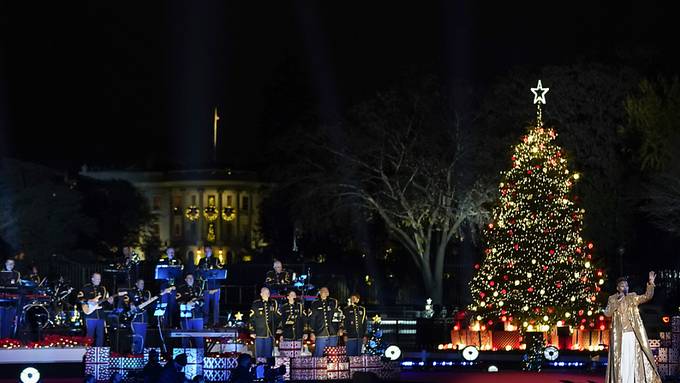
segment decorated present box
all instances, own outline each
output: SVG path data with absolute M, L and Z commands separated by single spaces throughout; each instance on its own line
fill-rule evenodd
M 671 338 L 672 348 L 680 349 L 680 333 L 672 333 Z
M 291 359 L 291 380 L 327 380 L 327 371 L 328 359 L 325 357 L 302 357 Z
M 207 382 L 225 382 L 229 380 L 231 372 L 227 370 L 211 370 L 203 369 L 203 376 Z
M 191 348 L 173 348 L 173 360 L 177 356 L 183 353 L 187 354 L 187 364 L 203 364 L 204 353 L 203 349 Z
M 281 340 L 278 347 L 279 351 L 279 356 L 293 358 L 301 356 L 302 352 L 302 341 L 293 341 Z
M 668 352 L 668 363 L 680 363 L 680 350 L 674 348 L 670 348 Z
M 668 363 L 668 359 L 669 355 L 668 356 L 669 350 L 668 348 L 659 348 L 658 351 L 658 362 L 663 364 Z
M 92 374 L 97 381 L 110 380 L 110 370 L 109 366 L 110 362 L 110 347 L 87 347 L 85 355 L 85 374 Z
M 671 326 L 672 332 L 679 333 L 680 333 L 680 316 L 673 316 L 671 320 Z
M 648 339 L 649 347 L 653 349 L 655 348 L 659 348 L 661 343 L 662 342 L 658 339 Z
M 324 352 L 324 356 L 345 356 L 346 354 L 346 347 L 344 346 L 328 346 L 330 347 L 325 347 Z
M 140 376 L 144 366 L 144 358 L 140 355 L 139 357 L 119 356 L 111 357 L 109 367 L 111 375 L 115 373 L 119 373 L 125 382 L 130 382 L 136 380 Z
M 85 363 L 109 363 L 110 353 L 110 347 L 87 347 L 85 355 Z
M 149 359 L 149 353 L 151 350 L 155 350 L 158 355 L 158 360 L 161 365 L 165 365 L 166 361 L 166 357 L 162 352 L 161 348 L 146 348 L 145 347 L 143 356 L 145 364 L 148 363 Z
M 184 368 L 185 377 L 190 380 L 194 378 L 194 376 L 199 375 L 203 375 L 203 366 L 199 364 L 187 364 Z
M 219 369 L 223 370 L 232 369 L 237 367 L 237 358 L 233 357 L 204 357 L 203 362 L 204 370 L 219 370 Z
M 279 356 L 281 357 L 276 357 L 274 361 L 274 368 L 277 368 L 283 365 L 286 369 L 286 373 L 284 375 L 284 380 L 290 380 L 291 378 L 291 358 L 287 357 L 283 357 Z
M 660 342 L 660 347 L 663 348 L 671 348 L 672 344 L 671 340 L 669 339 L 661 339 Z
M 348 363 L 349 365 L 349 357 L 345 356 L 347 355 L 337 356 L 328 356 L 328 362 L 331 363 Z
M 97 381 L 106 381 L 110 380 L 111 375 L 108 363 L 90 363 L 85 365 L 84 373 L 93 375 Z
M 468 330 L 452 330 L 450 334 L 451 338 L 451 343 L 455 345 L 462 344 L 468 345 L 467 344 L 468 340 L 467 338 L 468 334 Z
M 505 350 L 508 346 L 512 349 L 519 349 L 520 343 L 521 334 L 517 331 L 494 331 L 492 339 L 492 347 L 499 350 Z
M 348 359 L 343 362 L 336 362 L 330 360 L 335 357 L 329 357 L 329 362 L 327 366 L 328 379 L 333 380 L 337 380 L 350 379 L 351 377 L 349 367 L 349 363 Z
M 473 345 L 482 350 L 492 350 L 492 332 L 489 330 L 482 331 L 478 331 L 468 330 L 467 335 L 467 340 L 466 345 Z
M 666 340 L 666 339 L 670 340 L 671 338 L 671 332 L 660 332 L 659 335 L 661 340 Z

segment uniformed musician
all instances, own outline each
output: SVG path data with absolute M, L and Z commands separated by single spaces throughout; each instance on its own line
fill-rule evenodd
M 314 356 L 323 356 L 325 347 L 332 346 L 337 346 L 340 327 L 340 321 L 342 314 L 337 300 L 329 297 L 329 291 L 327 287 L 322 287 L 319 291 L 319 299 L 313 302 L 310 309 L 309 318 L 309 323 L 314 335 L 315 343 L 315 347 Z
M 166 310 L 164 315 L 165 325 L 170 328 L 174 327 L 175 323 L 175 317 L 177 313 L 177 303 L 175 294 L 163 294 L 161 297 L 161 302 L 167 304 Z M 169 246 L 166 250 L 166 255 L 160 259 L 158 265 L 177 266 L 182 266 L 182 262 L 175 257 L 175 249 Z M 160 290 L 162 291 L 175 286 L 178 281 L 175 281 L 174 278 L 168 278 L 160 284 Z
M 282 263 L 276 259 L 273 264 L 273 269 L 267 272 L 265 278 L 265 284 L 272 292 L 277 293 L 289 289 L 292 283 L 292 276 L 289 271 L 284 269 Z
M 366 308 L 359 305 L 360 300 L 360 296 L 357 292 L 350 296 L 350 304 L 343 309 L 343 332 L 348 356 L 357 356 L 361 354 L 362 346 L 367 342 L 366 332 L 367 328 L 366 315 Z
M 17 310 L 16 303 L 10 301 L 8 305 L 0 306 L 0 339 L 13 337 L 14 331 L 14 323 L 16 319 Z M 21 274 L 15 270 L 15 259 L 9 258 L 4 262 L 4 266 L 0 274 L 0 286 L 3 287 L 18 288 L 20 284 Z
M 203 295 L 200 286 L 197 286 L 193 274 L 186 274 L 185 279 L 185 284 L 181 285 L 177 290 L 176 298 L 180 308 L 180 320 L 181 328 L 185 330 L 203 330 L 203 312 L 201 306 L 203 302 Z M 193 338 L 196 348 L 203 348 L 203 338 L 199 337 Z M 185 337 L 182 340 L 183 347 L 189 347 L 189 339 Z
M 249 318 L 251 330 L 251 337 L 255 338 L 255 349 L 256 357 L 263 357 L 268 358 L 272 357 L 275 333 L 279 323 L 280 315 L 278 303 L 274 299 L 270 299 L 270 290 L 266 287 L 262 287 L 260 293 L 260 299 L 255 300 L 252 305 Z
M 286 295 L 286 302 L 281 307 L 281 319 L 282 335 L 284 340 L 298 341 L 307 338 L 307 336 L 304 332 L 306 317 L 303 305 L 301 302 L 297 301 L 297 294 L 295 290 L 289 290 Z
M 101 274 L 96 272 L 91 275 L 91 283 L 84 285 L 79 292 L 77 296 L 83 308 L 83 313 L 86 320 L 86 330 L 87 336 L 94 339 L 93 345 L 101 348 L 104 344 L 104 330 L 105 322 L 100 305 L 105 302 L 109 304 L 113 304 L 113 297 L 109 296 L 107 289 L 101 285 Z M 85 310 L 91 311 L 89 315 Z
M 217 327 L 219 324 L 220 288 L 218 280 L 206 280 L 203 295 L 204 301 L 203 310 L 203 314 L 210 327 Z M 205 246 L 204 251 L 205 257 L 200 259 L 198 266 L 198 268 L 202 271 L 218 269 L 222 268 L 219 259 L 213 256 L 212 246 Z M 212 309 L 212 316 L 210 316 L 210 312 Z
M 143 312 L 138 312 L 138 307 L 152 298 L 150 291 L 145 289 L 145 281 L 140 277 L 135 283 L 135 288 L 128 293 L 128 303 L 131 313 L 134 314 L 131 321 L 131 326 L 133 334 L 132 339 L 132 354 L 141 354 L 144 350 L 147 329 L 148 319 L 148 312 L 145 307 Z

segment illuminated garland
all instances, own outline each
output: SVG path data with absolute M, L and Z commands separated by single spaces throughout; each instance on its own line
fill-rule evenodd
M 236 211 L 235 210 L 235 209 L 230 206 L 229 206 L 222 208 L 222 219 L 225 221 L 230 221 L 234 220 Z
M 30 349 L 49 348 L 62 348 L 85 347 L 91 345 L 93 341 L 93 339 L 89 337 L 75 336 L 49 335 L 45 335 L 42 341 L 36 342 L 29 342 L 24 344 L 18 340 L 6 338 L 0 340 L 0 348 L 5 349 L 9 349 L 26 348 Z
M 214 223 L 210 223 L 208 227 L 207 240 L 207 241 L 212 243 L 213 242 L 216 240 L 215 225 Z
M 214 205 L 211 205 L 204 208 L 204 215 L 206 219 L 210 222 L 212 222 L 218 219 L 219 217 L 219 213 L 217 209 Z
M 194 205 L 190 205 L 192 206 L 188 206 L 185 210 L 185 216 L 188 220 L 193 221 L 194 221 L 198 220 L 200 216 L 200 212 L 198 207 Z
M 539 105 L 537 122 L 514 148 L 511 169 L 503 173 L 498 203 L 493 212 L 493 220 L 485 229 L 485 257 L 483 263 L 475 265 L 475 274 L 470 284 L 474 303 L 469 307 L 481 330 L 498 322 L 510 322 L 522 327 L 526 331 L 546 331 L 553 325 L 573 325 L 581 328 L 603 326 L 603 321 L 597 318 L 597 296 L 604 281 L 603 271 L 595 268 L 592 257 L 593 244 L 585 242 L 581 235 L 585 210 L 577 207 L 578 198 L 571 189 L 581 176 L 569 170 L 564 152 L 554 142 L 557 135 L 554 130 L 543 127 Z

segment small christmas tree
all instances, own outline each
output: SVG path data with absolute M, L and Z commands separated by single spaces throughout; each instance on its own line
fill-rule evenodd
M 368 341 L 365 348 L 365 353 L 371 355 L 383 355 L 386 348 L 384 344 L 382 339 L 383 333 L 381 327 L 381 318 L 379 315 L 375 315 L 372 319 L 370 330 L 368 336 Z
M 581 235 L 584 209 L 577 207 L 578 198 L 572 191 L 581 174 L 569 170 L 565 152 L 555 144 L 556 131 L 543 126 L 541 107 L 549 88 L 542 88 L 540 80 L 537 88 L 532 88 L 537 106 L 537 121 L 514 149 L 511 168 L 503 174 L 499 187 L 500 197 L 493 213 L 493 219 L 485 230 L 485 257 L 481 265 L 477 264 L 471 287 L 474 302 L 470 308 L 475 319 L 488 326 L 501 322 L 512 322 L 526 334 L 535 331 L 548 331 L 552 326 L 566 324 L 582 327 L 595 327 L 596 297 L 604 281 L 602 272 L 594 267 L 592 257 L 593 245 L 584 241 Z M 535 342 L 527 342 L 527 347 Z

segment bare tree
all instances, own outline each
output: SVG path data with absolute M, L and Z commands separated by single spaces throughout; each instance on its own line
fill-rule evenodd
M 461 239 L 466 228 L 476 228 L 488 221 L 488 210 L 483 206 L 492 199 L 491 188 L 479 180 L 475 168 L 473 139 L 466 134 L 460 119 L 453 118 L 438 107 L 437 98 L 423 98 L 415 94 L 404 96 L 389 92 L 356 109 L 354 117 L 341 125 L 325 128 L 323 139 L 316 141 L 314 145 L 319 151 L 317 158 L 326 156 L 322 161 L 307 160 L 311 167 L 304 174 L 306 181 L 315 185 L 307 190 L 318 199 L 322 195 L 335 202 L 336 209 L 342 206 L 361 211 L 368 219 L 379 217 L 385 224 L 390 234 L 411 257 L 421 275 L 427 295 L 437 302 L 442 302 L 442 283 L 445 259 L 453 242 Z

